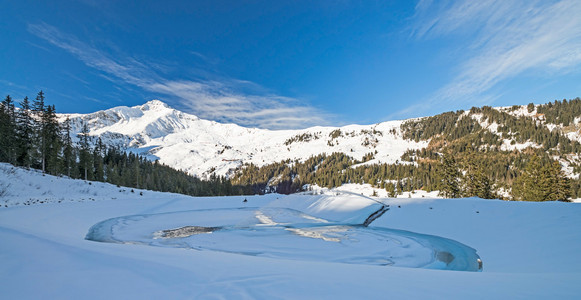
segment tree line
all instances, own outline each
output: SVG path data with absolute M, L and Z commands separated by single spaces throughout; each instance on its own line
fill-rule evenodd
M 104 145 L 100 139 L 90 136 L 87 125 L 83 124 L 76 143 L 72 142 L 70 120 L 59 124 L 54 105 L 46 105 L 42 90 L 32 102 L 26 96 L 16 109 L 13 99 L 8 95 L 0 104 L 0 161 L 30 168 L 35 168 L 52 175 L 61 175 L 88 180 L 102 181 L 124 186 L 201 196 L 214 195 L 260 194 L 274 192 L 286 194 L 302 191 L 307 184 L 331 188 L 348 183 L 365 183 L 386 190 L 391 197 L 416 190 L 439 191 L 446 197 L 472 197 L 539 201 L 548 200 L 564 200 L 581 197 L 581 182 L 579 178 L 567 178 L 555 158 L 566 161 L 575 174 L 581 173 L 581 164 L 570 158 L 581 152 L 581 147 L 577 141 L 570 140 L 563 132 L 549 130 L 530 117 L 519 117 L 489 107 L 473 108 L 467 112 L 461 111 L 444 113 L 436 116 L 406 122 L 400 125 L 405 139 L 431 140 L 427 148 L 406 151 L 399 162 L 391 164 L 360 164 L 373 158 L 375 153 L 367 153 L 361 162 L 343 153 L 321 154 L 302 160 L 287 160 L 259 167 L 253 164 L 245 164 L 230 178 L 213 175 L 206 181 L 118 148 Z M 548 123 L 560 121 L 569 126 L 580 116 L 581 101 L 577 99 L 537 106 L 537 113 L 544 112 Z M 504 148 L 508 140 L 517 143 L 532 141 L 540 145 L 521 150 Z M 484 122 L 497 124 L 496 134 L 482 127 Z M 297 136 L 298 140 L 312 139 L 312 136 Z M 342 135 L 341 131 L 334 131 L 330 137 Z M 526 108 L 531 112 L 536 108 L 530 105 Z
M 581 150 L 579 142 L 569 139 L 563 131 L 549 129 L 527 115 L 519 117 L 486 106 L 465 111 L 449 112 L 426 118 L 406 122 L 400 125 L 405 139 L 419 140 L 430 140 L 428 147 L 418 150 L 409 150 L 402 155 L 402 161 L 392 164 L 378 164 L 358 166 L 360 162 L 342 153 L 314 156 L 304 161 L 292 161 L 288 160 L 259 167 L 252 165 L 244 165 L 233 178 L 234 183 L 251 185 L 255 192 L 270 192 L 290 193 L 301 191 L 306 183 L 331 188 L 347 183 L 367 183 L 379 188 L 386 189 L 391 197 L 413 190 L 440 191 L 445 197 L 464 197 L 499 198 L 536 201 L 545 200 L 564 200 L 581 197 L 581 182 L 579 178 L 568 178 L 555 158 L 566 161 L 575 174 L 581 173 L 581 166 L 574 158 Z M 565 125 L 574 126 L 566 122 L 581 117 L 581 101 L 577 99 L 537 106 L 537 111 L 545 113 L 547 123 L 562 120 Z M 517 143 L 534 142 L 540 146 L 521 149 L 506 147 L 507 140 L 511 146 Z M 495 133 L 482 127 L 482 123 L 497 124 Z
M 78 136 L 79 143 L 73 143 L 70 120 L 66 120 L 60 125 L 58 121 L 55 106 L 46 104 L 44 94 L 41 90 L 31 102 L 27 96 L 17 105 L 9 94 L 0 104 L 0 161 L 23 167 L 38 169 L 45 173 L 58 176 L 63 175 L 71 178 L 106 182 L 122 186 L 185 194 L 197 196 L 220 196 L 240 194 L 248 189 L 232 185 L 227 178 L 213 175 L 207 181 L 188 175 L 185 171 L 176 170 L 156 161 L 152 162 L 138 155 L 126 152 L 119 148 L 104 145 L 101 139 L 90 136 L 87 124 L 83 124 L 82 129 Z
M 392 164 L 379 164 L 356 166 L 361 162 L 342 153 L 324 154 L 311 157 L 304 162 L 287 160 L 259 167 L 253 164 L 248 164 L 241 167 L 232 179 L 233 184 L 245 187 L 247 193 L 269 193 L 273 192 L 288 194 L 306 190 L 306 184 L 330 188 L 338 187 L 346 183 L 369 184 L 377 188 L 385 189 L 390 197 L 417 190 L 432 191 L 440 191 L 441 195 L 448 198 L 469 197 L 478 197 L 486 199 L 496 198 L 510 200 L 540 201 L 559 200 L 565 201 L 573 197 L 577 198 L 581 196 L 581 185 L 578 179 L 567 178 L 563 172 L 559 163 L 544 155 L 535 152 L 525 153 L 510 152 L 500 163 L 491 165 L 488 163 L 495 160 L 495 155 L 483 156 L 477 153 L 470 153 L 457 160 L 451 153 L 438 156 L 437 160 L 419 160 L 415 163 L 403 162 Z M 496 168 L 501 168 L 492 172 Z

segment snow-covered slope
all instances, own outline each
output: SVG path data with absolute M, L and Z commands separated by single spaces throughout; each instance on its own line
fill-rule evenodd
M 483 272 L 464 272 L 365 264 L 364 258 L 379 256 L 387 258 L 421 254 L 426 245 L 407 247 L 399 237 L 383 235 L 373 238 L 362 233 L 360 226 L 351 231 L 340 228 L 325 232 L 316 229 L 302 236 L 296 230 L 323 219 L 347 223 L 360 221 L 361 217 L 375 210 L 378 203 L 367 198 L 334 190 L 322 195 L 270 195 L 243 197 L 197 198 L 180 195 L 136 190 L 132 193 L 115 186 L 55 177 L 0 164 L 0 203 L 24 202 L 42 197 L 43 203 L 35 201 L 29 205 L 11 205 L 0 207 L 0 294 L 4 299 L 160 299 L 447 299 L 578 299 L 581 289 L 578 279 L 581 274 L 580 204 L 555 202 L 543 203 L 515 202 L 475 199 L 379 199 L 391 208 L 368 228 L 372 232 L 398 232 L 412 236 L 409 231 L 452 239 L 476 249 L 484 264 Z M 172 226 L 183 221 L 190 225 L 238 225 L 239 231 L 228 231 L 222 234 L 206 233 L 198 237 L 227 247 L 218 251 L 203 248 L 199 251 L 182 248 L 196 239 L 184 238 L 184 243 L 149 245 L 133 242 L 155 237 L 156 226 Z M 124 238 L 114 243 L 102 243 L 85 239 L 90 229 L 106 220 L 122 220 L 109 230 L 117 238 Z M 262 213 L 235 219 L 251 207 Z M 282 227 L 290 229 L 287 236 L 268 230 Z M 343 263 L 345 256 L 356 258 L 361 253 L 360 262 Z M 260 222 L 254 230 L 245 231 L 251 219 Z M 238 243 L 248 238 L 253 239 L 251 244 Z M 324 251 L 333 245 L 340 246 L 331 252 Z M 288 224 L 299 219 L 303 224 Z M 189 215 L 199 218 L 175 218 Z M 254 252 L 244 252 L 249 245 Z M 290 252 L 292 257 L 281 257 Z M 275 214 L 294 211 L 298 213 Z M 318 234 L 332 238 L 323 239 Z
M 301 130 L 271 130 L 243 127 L 233 124 L 225 124 L 200 119 L 195 116 L 174 109 L 159 100 L 152 100 L 140 106 L 128 107 L 117 107 L 89 114 L 59 114 L 59 121 L 63 122 L 70 117 L 74 139 L 81 130 L 83 122 L 88 125 L 89 134 L 95 138 L 100 137 L 106 145 L 116 145 L 125 149 L 145 156 L 152 160 L 159 159 L 162 163 L 206 179 L 212 173 L 219 175 L 229 175 L 244 163 L 250 163 L 259 166 L 287 160 L 296 160 L 303 161 L 314 155 L 340 152 L 360 160 L 369 152 L 375 156 L 365 164 L 384 163 L 394 163 L 399 160 L 404 152 L 409 149 L 422 149 L 428 145 L 429 140 L 417 142 L 403 138 L 400 126 L 404 121 L 392 121 L 369 125 L 352 125 L 341 127 L 314 127 Z M 561 125 L 547 123 L 543 115 L 528 111 L 525 105 L 514 109 L 510 107 L 500 107 L 495 109 L 519 117 L 525 116 L 534 118 L 538 125 L 545 126 L 550 130 L 558 130 L 572 140 L 581 141 L 581 117 L 576 118 L 572 125 L 565 128 Z M 517 143 L 512 139 L 507 138 L 500 149 L 506 150 L 523 149 L 527 147 L 541 147 L 532 141 Z M 470 116 L 480 122 L 482 127 L 501 137 L 497 131 L 499 124 L 481 121 L 481 114 L 475 114 Z
M 526 105 L 522 105 L 515 109 L 512 107 L 501 107 L 495 108 L 499 111 L 504 112 L 517 117 L 525 116 L 523 117 L 529 117 L 535 120 L 537 124 L 546 126 L 550 130 L 557 130 L 564 134 L 568 138 L 573 141 L 581 142 L 581 116 L 576 117 L 569 126 L 564 127 L 560 124 L 552 124 L 547 122 L 544 114 L 542 114 L 537 111 L 539 105 L 535 105 L 534 109 L 529 112 Z
M 326 153 L 341 152 L 360 160 L 365 154 L 378 152 L 372 162 L 392 163 L 397 161 L 407 149 L 418 149 L 428 146 L 426 142 L 418 143 L 402 139 L 400 128 L 401 120 L 369 125 L 352 125 L 339 128 L 331 127 L 315 127 L 302 130 L 282 130 L 276 131 L 252 128 L 246 128 L 233 124 L 224 124 L 200 119 L 195 116 L 173 109 L 161 101 L 154 100 L 140 106 L 130 107 L 119 107 L 84 115 L 79 114 L 59 115 L 60 122 L 64 121 L 68 116 L 71 120 L 73 135 L 81 131 L 82 123 L 86 121 L 91 136 L 100 136 L 105 144 L 118 145 L 161 162 L 177 169 L 185 170 L 194 175 L 204 177 L 214 172 L 218 175 L 225 175 L 244 163 L 252 163 L 259 166 L 284 160 L 305 160 L 311 156 Z

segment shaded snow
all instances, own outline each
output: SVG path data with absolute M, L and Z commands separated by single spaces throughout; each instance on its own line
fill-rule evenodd
M 457 299 L 477 298 L 482 299 L 577 299 L 581 289 L 577 279 L 581 274 L 581 238 L 581 204 L 553 202 L 545 203 L 512 202 L 476 199 L 378 199 L 392 208 L 373 223 L 372 227 L 411 231 L 453 239 L 476 249 L 484 262 L 484 272 L 476 273 L 352 264 L 297 259 L 293 260 L 211 251 L 199 251 L 128 244 L 97 243 L 84 239 L 91 226 L 105 220 L 123 216 L 153 215 L 178 212 L 256 207 L 267 209 L 281 207 L 303 212 L 317 219 L 345 221 L 354 216 L 363 216 L 376 207 L 377 202 L 353 194 L 328 191 L 323 195 L 277 195 L 238 197 L 198 198 L 145 191 L 144 196 L 120 192 L 115 186 L 92 184 L 17 170 L 5 174 L 5 163 L 0 173 L 0 181 L 6 193 L 0 198 L 3 204 L 36 196 L 26 194 L 35 191 L 19 188 L 31 185 L 59 197 L 78 201 L 54 202 L 27 206 L 21 205 L 0 208 L 0 294 L 7 299 L 151 298 L 242 299 L 387 299 L 424 299 L 428 298 Z M 282 214 L 280 218 L 264 213 L 275 224 L 287 224 L 290 220 Z M 85 193 L 99 192 L 95 201 L 88 200 Z M 76 191 L 77 184 L 87 186 L 87 190 Z M 131 236 L 135 236 L 142 228 L 138 226 Z M 111 200 L 113 194 L 125 196 Z M 207 238 L 215 233 L 200 235 Z M 281 244 L 284 251 L 289 244 Z

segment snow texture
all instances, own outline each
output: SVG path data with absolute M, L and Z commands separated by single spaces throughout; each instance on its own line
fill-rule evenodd
M 303 161 L 312 156 L 322 154 L 343 153 L 359 160 L 369 153 L 374 153 L 373 159 L 363 164 L 388 163 L 397 163 L 407 149 L 421 149 L 427 147 L 429 140 L 417 142 L 403 139 L 400 126 L 404 121 L 392 121 L 369 125 L 352 125 L 341 127 L 315 127 L 299 130 L 271 130 L 243 127 L 233 124 L 225 124 L 200 119 L 195 116 L 174 109 L 159 100 L 152 100 L 140 106 L 128 107 L 123 106 L 88 114 L 58 114 L 60 123 L 70 118 L 73 138 L 77 141 L 77 134 L 81 131 L 83 122 L 87 124 L 90 136 L 95 138 L 100 137 L 106 145 L 114 145 L 131 152 L 142 155 L 151 160 L 157 160 L 176 169 L 184 170 L 193 175 L 206 179 L 212 174 L 229 176 L 246 162 L 261 166 L 290 159 Z M 537 114 L 536 109 L 529 114 L 526 106 L 520 106 L 517 110 L 507 107 L 495 108 L 516 116 L 525 116 L 535 118 L 538 124 L 546 126 L 551 130 L 560 130 L 572 140 L 581 141 L 581 118 L 577 118 L 572 125 L 566 128 L 560 125 L 546 123 L 543 115 Z M 509 138 L 504 140 L 501 149 L 506 151 L 541 146 L 531 142 L 517 143 Z M 471 117 L 479 121 L 482 127 L 497 135 L 498 124 L 482 121 L 479 113 Z
M 271 130 L 243 127 L 233 124 L 224 124 L 200 119 L 195 116 L 173 109 L 159 100 L 152 100 L 141 106 L 129 107 L 118 107 L 90 114 L 60 114 L 59 119 L 62 123 L 68 116 L 74 137 L 81 131 L 83 121 L 87 124 L 91 136 L 100 137 L 106 145 L 116 145 L 133 152 L 143 155 L 152 160 L 158 159 L 162 163 L 200 177 L 207 177 L 213 172 L 218 175 L 228 175 L 244 163 L 251 163 L 260 166 L 289 159 L 303 161 L 311 156 L 326 153 L 342 152 L 360 161 L 366 153 L 377 153 L 371 163 L 395 163 L 407 149 L 422 149 L 427 146 L 427 142 L 416 142 L 403 139 L 400 128 L 402 121 L 393 121 L 370 125 L 350 125 L 339 128 L 333 127 L 315 127 L 302 130 Z
M 581 289 L 578 279 L 581 274 L 581 238 L 581 204 L 555 202 L 539 203 L 476 199 L 437 199 L 417 198 L 385 199 L 362 196 L 356 192 L 327 190 L 315 195 L 271 195 L 242 197 L 196 198 L 174 194 L 136 190 L 132 193 L 114 186 L 48 176 L 0 164 L 1 207 L 0 212 L 0 295 L 5 299 L 104 299 L 162 298 L 229 299 L 468 299 L 578 299 Z M 368 264 L 355 261 L 357 251 L 364 250 L 361 260 L 379 256 L 401 237 L 375 235 L 402 231 L 454 240 L 476 250 L 484 263 L 483 272 L 465 272 Z M 217 227 L 236 225 L 240 230 L 207 233 L 181 238 L 187 244 L 199 237 L 216 249 L 194 250 L 179 243 L 180 238 L 162 238 L 154 234 L 160 230 L 191 226 Z M 363 235 L 357 245 L 370 245 L 362 249 L 333 247 L 345 236 L 345 228 L 330 229 L 339 224 L 349 224 L 351 230 L 379 207 L 382 202 L 391 209 L 371 224 L 369 234 Z M 95 231 L 124 241 L 115 243 L 97 242 L 85 239 L 93 226 L 107 221 L 114 224 L 115 231 Z M 392 248 L 422 255 L 427 249 L 408 240 L 410 248 Z M 239 250 L 256 250 L 259 246 L 268 252 L 256 255 L 241 254 Z M 304 236 L 287 229 L 310 228 Z M 168 244 L 155 247 L 144 245 L 143 241 Z M 451 258 L 441 253 L 437 259 L 443 263 Z M 358 236 L 348 233 L 349 240 Z

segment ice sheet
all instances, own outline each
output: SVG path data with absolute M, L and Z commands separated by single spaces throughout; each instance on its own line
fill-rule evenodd
M 213 209 L 184 211 L 169 213 L 124 216 L 106 220 L 96 224 L 90 230 L 85 239 L 93 241 L 126 244 L 138 244 L 162 247 L 170 247 L 224 252 L 282 259 L 322 261 L 359 264 L 468 271 L 480 271 L 479 257 L 474 249 L 455 241 L 441 237 L 379 227 L 366 227 L 361 224 L 345 222 L 335 222 L 312 216 L 294 209 L 269 207 L 264 208 Z M 167 232 L 180 233 L 168 236 Z

